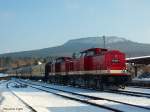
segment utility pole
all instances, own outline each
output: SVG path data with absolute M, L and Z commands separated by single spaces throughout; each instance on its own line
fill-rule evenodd
M 106 48 L 106 38 L 107 37 L 103 36 L 104 48 Z

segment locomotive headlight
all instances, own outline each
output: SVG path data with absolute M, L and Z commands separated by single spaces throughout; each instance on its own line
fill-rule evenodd
M 122 73 L 126 73 L 128 71 L 126 70 L 122 70 Z

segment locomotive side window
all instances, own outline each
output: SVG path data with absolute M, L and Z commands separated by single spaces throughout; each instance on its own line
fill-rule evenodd
M 88 51 L 86 54 L 86 56 L 94 56 L 95 55 L 95 51 Z

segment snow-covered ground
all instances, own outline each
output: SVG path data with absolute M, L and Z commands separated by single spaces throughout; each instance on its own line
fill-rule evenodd
M 139 97 L 129 96 L 118 94 L 105 92 L 101 92 L 90 90 L 85 89 L 77 88 L 72 87 L 64 86 L 57 85 L 47 84 L 37 82 L 33 82 L 35 83 L 42 84 L 40 85 L 45 85 L 50 87 L 59 89 L 72 92 L 77 93 L 78 93 L 91 96 L 99 97 L 107 99 L 115 100 L 116 101 L 120 101 L 125 103 L 134 104 L 132 105 L 137 105 L 150 108 L 150 99 L 146 98 Z M 95 101 L 93 102 L 95 102 L 107 105 L 108 107 L 108 104 L 111 108 L 112 107 L 128 111 L 133 111 L 136 112 L 136 111 L 139 112 L 139 111 L 142 112 L 142 110 L 133 108 L 129 106 L 125 106 L 120 104 L 119 105 L 113 102 L 113 104 L 111 101 L 111 103 L 107 101 L 97 100 Z M 31 82 L 33 83 L 32 80 Z M 146 111 L 145 109 L 144 112 Z M 148 111 L 150 111 L 149 109 Z M 148 90 L 147 91 L 148 93 Z M 127 109 L 128 107 L 128 110 Z
M 134 78 L 133 81 L 143 81 L 150 82 L 150 73 L 145 73 L 141 74 L 137 77 Z
M 15 87 L 15 83 L 17 83 L 13 80 L 12 80 L 10 81 L 9 82 L 9 90 L 6 86 L 7 82 L 3 81 L 0 81 L 0 112 L 30 112 L 30 109 L 23 104 L 18 98 L 11 93 L 11 91 L 13 92 L 25 102 L 39 112 L 110 112 L 110 110 L 105 110 L 107 109 L 100 108 L 86 104 L 68 99 L 49 93 L 32 88 L 28 86 L 24 88 L 19 87 Z M 30 81 L 30 82 L 48 86 L 51 87 L 64 90 L 82 94 L 104 98 L 114 100 L 141 106 L 146 106 L 144 107 L 150 108 L 150 99 L 130 96 L 121 95 L 112 93 L 93 91 L 95 90 L 90 90 L 65 86 L 56 85 L 41 83 L 43 82 L 36 82 Z M 150 110 L 148 110 L 131 106 L 113 102 L 105 100 L 99 100 L 85 99 L 91 102 L 92 102 L 123 111 L 126 112 L 149 112 Z M 46 89 L 46 90 L 59 93 L 60 94 L 67 95 L 73 97 L 77 97 L 70 94 L 70 95 L 66 93 L 60 92 L 54 90 Z M 144 91 L 148 93 L 150 90 L 146 89 L 143 90 L 139 88 L 134 88 L 134 92 L 135 91 L 144 92 Z M 128 88 L 125 90 L 132 90 L 133 88 Z M 85 98 L 80 97 L 83 99 Z
M 149 81 L 150 83 L 150 78 L 134 78 L 133 81 L 147 81 L 145 82 Z
M 18 100 L 18 98 L 13 95 L 7 87 L 6 89 L 6 82 L 2 83 L 0 85 L 0 112 L 30 112 L 30 111 L 22 102 Z
M 55 95 L 34 89 L 29 87 L 25 88 L 16 88 L 15 89 L 14 84 L 13 82 L 9 84 L 10 90 L 7 87 L 6 89 L 6 83 L 0 84 L 0 92 L 1 90 L 0 99 L 0 112 L 29 112 L 29 109 L 13 95 L 10 91 L 11 90 L 12 91 L 18 96 L 25 102 L 29 104 L 32 107 L 39 112 L 111 112 L 108 110 L 104 109 L 89 105 L 85 104 L 75 101 L 66 99 Z
M 9 76 L 7 74 L 0 73 L 0 77 L 2 77 Z

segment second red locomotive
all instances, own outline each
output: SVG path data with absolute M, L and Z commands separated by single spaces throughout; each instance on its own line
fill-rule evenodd
M 50 62 L 46 64 L 45 69 L 45 79 L 50 82 L 54 83 L 58 83 L 66 85 L 80 86 L 84 87 L 93 88 L 98 88 L 102 90 L 107 87 L 108 88 L 117 87 L 123 87 L 125 83 L 129 81 L 130 77 L 129 75 L 125 73 L 126 69 L 126 67 L 125 54 L 117 50 L 109 50 L 101 48 L 93 48 L 82 51 L 79 55 L 75 55 L 71 58 L 72 57 L 61 57 L 57 58 L 54 62 Z

